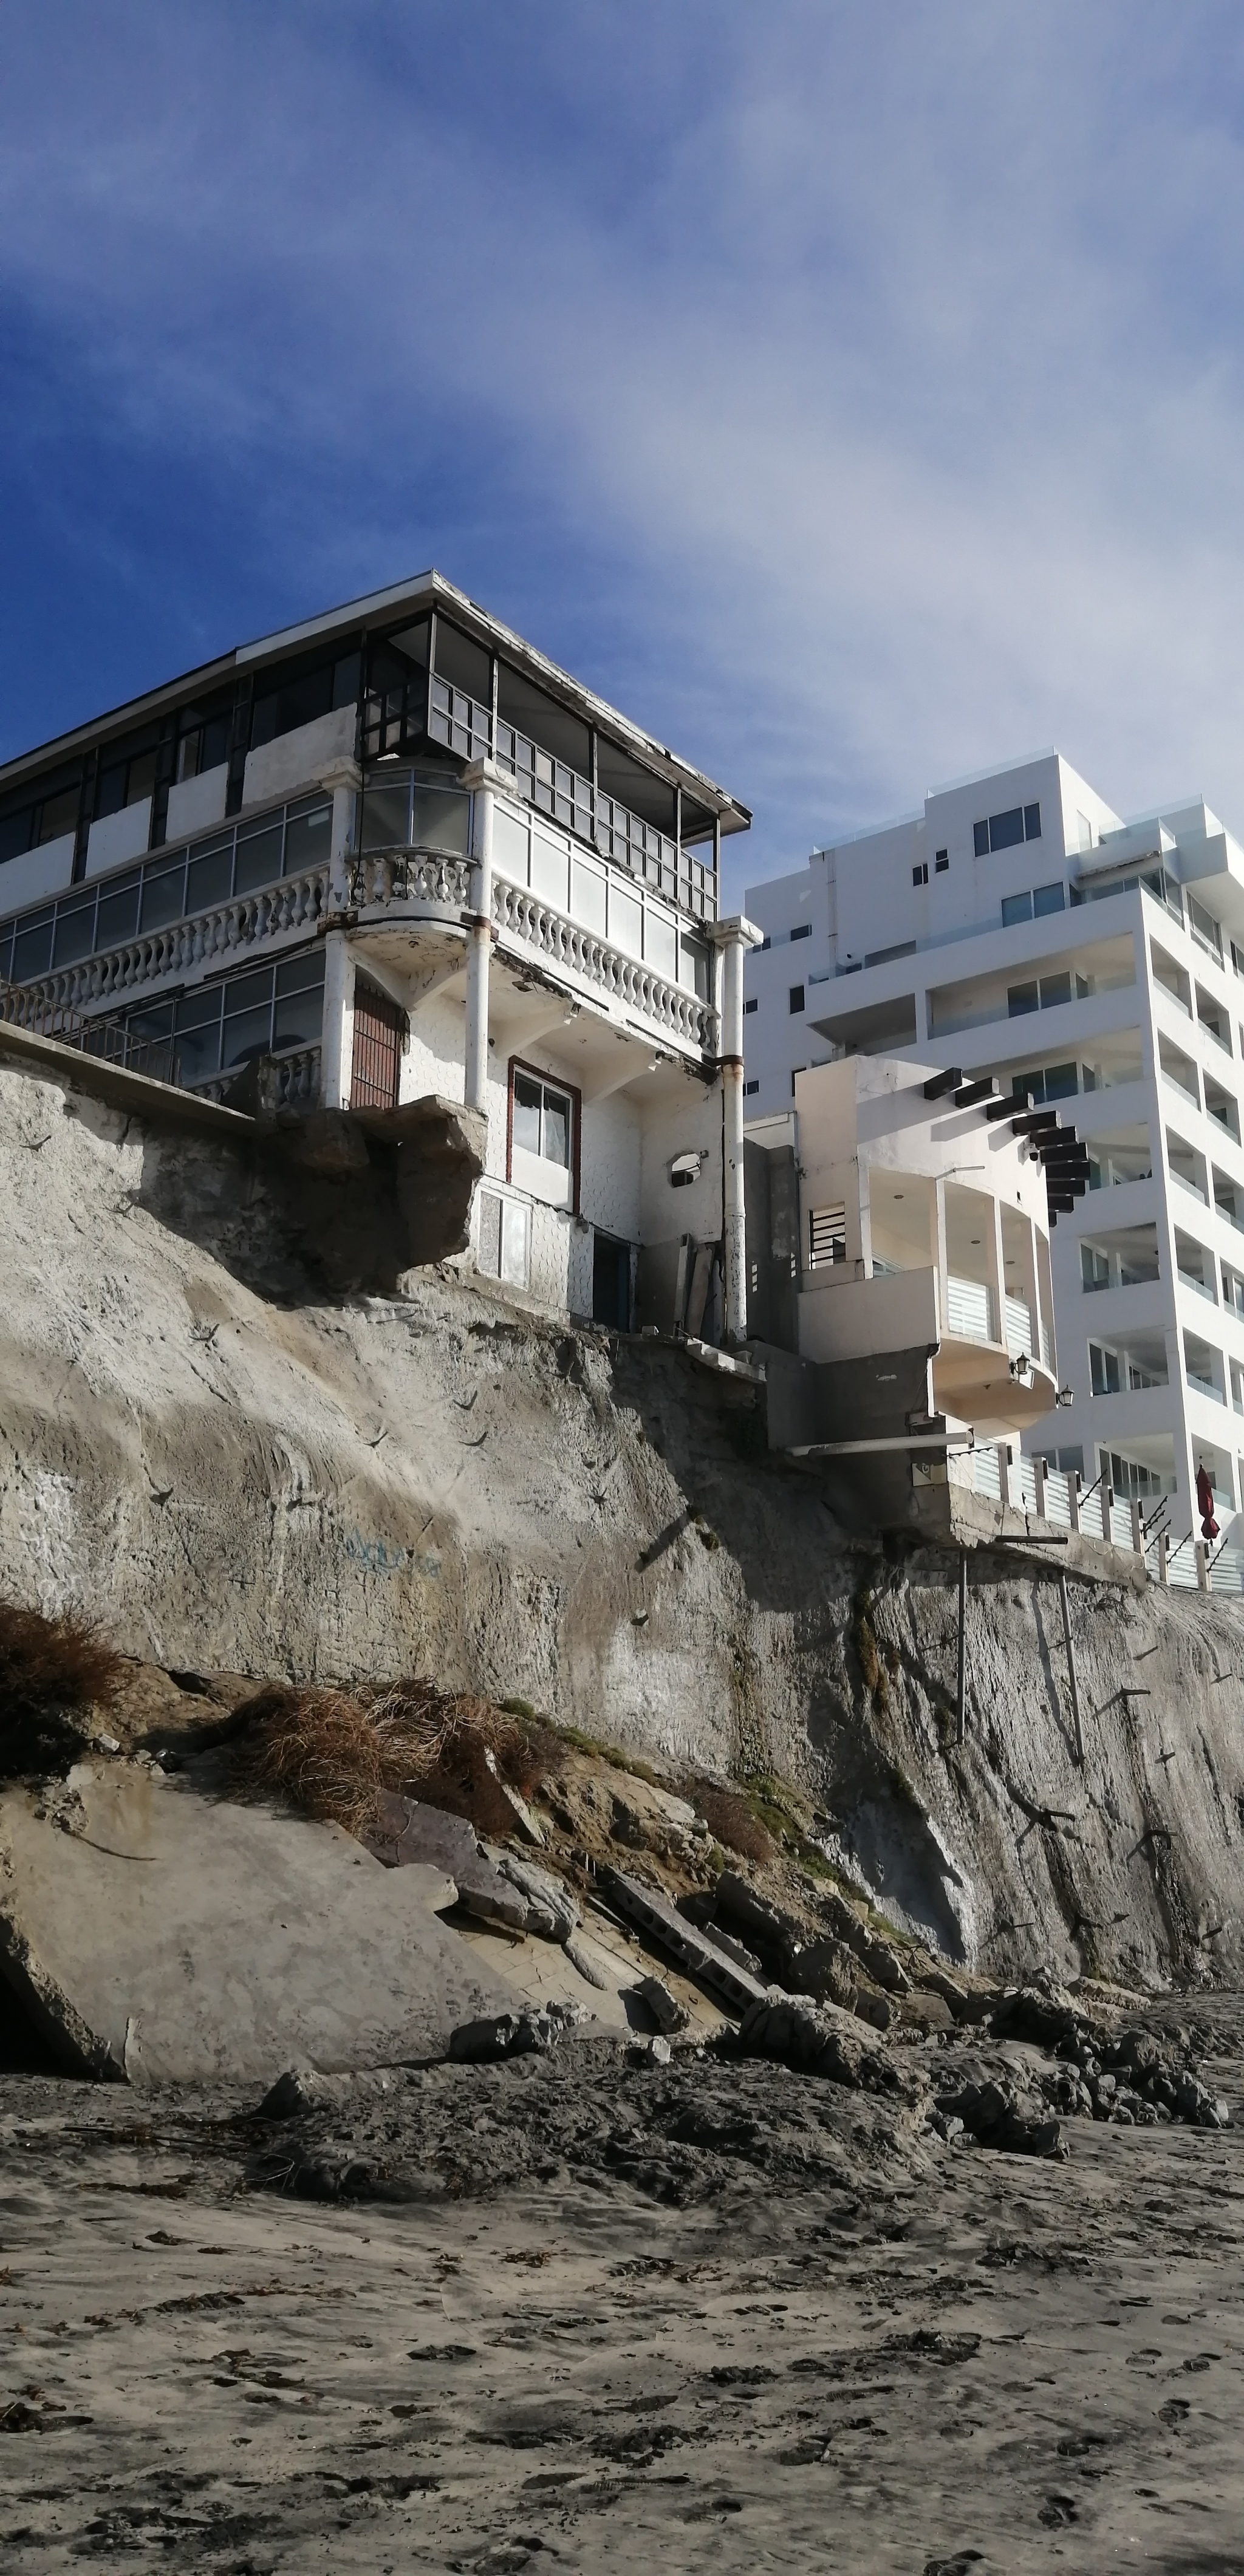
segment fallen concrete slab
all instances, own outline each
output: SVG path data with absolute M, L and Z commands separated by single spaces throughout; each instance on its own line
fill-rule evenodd
M 731 2011 L 740 2012 L 766 1996 L 767 1987 L 683 1916 L 663 1894 L 621 1871 L 601 1870 L 598 1883 L 605 1897 L 680 1963 L 685 1972 L 726 2004 Z
M 473 1826 L 465 1819 L 401 1794 L 382 1790 L 377 1795 L 375 1828 L 364 1838 L 369 1851 L 388 1867 L 431 1866 L 444 1871 L 456 1889 L 458 1901 L 479 1919 L 501 1923 L 518 1932 L 526 1929 L 530 1910 L 519 1883 L 512 1883 L 480 1847 Z
M 80 2072 L 150 2084 L 220 2080 L 270 2083 L 294 2063 L 329 2072 L 444 2055 L 451 2031 L 469 2019 L 512 2009 L 521 1999 L 432 1909 L 453 1902 L 453 1882 L 435 1866 L 387 1870 L 340 1828 L 222 1802 L 142 1765 L 82 1764 L 43 1798 L 18 1788 L 0 1797 L 0 1970 L 63 2062 Z

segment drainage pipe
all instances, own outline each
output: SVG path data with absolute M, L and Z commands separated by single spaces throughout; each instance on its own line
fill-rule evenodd
M 1060 1599 L 1065 1646 L 1067 1655 L 1076 1746 L 1076 1757 L 1080 1768 L 1084 1766 L 1084 1748 L 1078 1686 L 1069 1611 L 1069 1603 L 1066 1572 L 1060 1570 L 1059 1581 Z

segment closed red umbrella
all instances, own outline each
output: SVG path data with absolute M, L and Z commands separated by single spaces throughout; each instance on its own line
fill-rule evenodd
M 1214 1490 L 1208 1473 L 1203 1463 L 1198 1467 L 1197 1484 L 1198 1507 L 1202 1514 L 1202 1534 L 1206 1540 L 1214 1540 L 1219 1534 L 1219 1526 L 1214 1515 Z

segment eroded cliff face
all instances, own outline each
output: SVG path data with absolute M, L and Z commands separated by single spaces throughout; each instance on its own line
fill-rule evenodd
M 771 1463 L 754 1399 L 659 1345 L 555 1328 L 439 1271 L 411 1273 L 404 1298 L 324 1303 L 299 1276 L 261 1180 L 209 1141 L 162 1135 L 65 1081 L 0 1064 L 0 1589 L 46 1610 L 82 1606 L 126 1648 L 173 1666 L 334 1678 L 425 1669 L 445 1682 L 528 1699 L 558 1718 L 679 1765 L 784 1772 L 814 1801 L 826 1836 L 898 1921 L 994 1972 L 1037 1966 L 1159 1980 L 1239 1973 L 1244 1942 L 1244 1607 L 1152 1591 L 1143 1600 L 1073 1581 L 1070 1596 L 1087 1760 L 1076 1766 L 1057 1587 L 1040 1569 L 977 1555 L 970 1571 L 967 1740 L 952 1742 L 958 1608 L 954 1563 L 853 1544 L 811 1477 Z

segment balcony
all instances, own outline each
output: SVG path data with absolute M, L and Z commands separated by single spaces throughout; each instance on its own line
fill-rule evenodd
M 559 986 L 622 1022 L 638 1022 L 648 1037 L 695 1061 L 716 1057 L 719 1019 L 711 998 L 711 955 L 707 943 L 645 889 L 620 881 L 612 871 L 562 838 L 559 844 L 535 826 L 523 856 L 516 829 L 497 831 L 492 900 L 498 957 L 551 974 Z M 387 922 L 421 920 L 460 933 L 463 913 L 470 905 L 472 868 L 468 858 L 443 851 L 394 848 L 364 851 L 352 866 L 351 901 L 361 930 L 382 929 Z M 520 818 L 498 809 L 497 826 L 518 826 Z
M 613 866 L 622 869 L 695 918 L 709 923 L 717 917 L 717 881 L 714 869 L 541 748 L 513 726 L 493 717 L 491 710 L 435 674 L 431 680 L 428 727 L 431 739 L 466 762 L 488 757 L 515 779 L 517 792 L 524 802 L 588 845 Z

